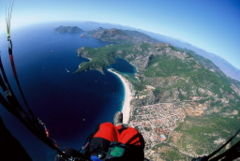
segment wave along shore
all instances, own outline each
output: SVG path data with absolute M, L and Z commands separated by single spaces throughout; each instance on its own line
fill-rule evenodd
M 108 69 L 108 71 L 116 75 L 121 81 L 124 87 L 124 98 L 122 107 L 123 119 L 123 123 L 127 124 L 129 122 L 130 114 L 131 105 L 132 95 L 129 81 L 124 77 L 123 76 L 112 69 Z

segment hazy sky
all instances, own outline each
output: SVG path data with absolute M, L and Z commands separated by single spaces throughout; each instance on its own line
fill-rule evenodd
M 90 21 L 114 23 L 139 28 L 183 40 L 201 48 L 214 53 L 224 58 L 240 69 L 240 0 L 16 0 L 13 17 L 13 26 L 18 27 L 36 23 L 67 20 L 72 21 Z M 0 0 L 0 31 L 2 31 L 6 5 L 11 0 Z

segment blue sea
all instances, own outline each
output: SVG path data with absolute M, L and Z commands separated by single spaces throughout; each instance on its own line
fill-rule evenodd
M 92 38 L 81 38 L 79 34 L 61 34 L 54 31 L 54 28 L 58 27 L 58 24 L 40 25 L 32 26 L 16 30 L 12 35 L 14 47 L 14 54 L 18 75 L 23 89 L 27 99 L 33 111 L 47 126 L 52 136 L 62 148 L 72 147 L 70 148 L 80 149 L 86 137 L 92 133 L 96 129 L 98 124 L 102 122 L 112 121 L 112 117 L 116 111 L 121 110 L 124 96 L 124 89 L 121 81 L 113 74 L 106 71 L 104 75 L 97 71 L 91 71 L 80 73 L 74 73 L 80 63 L 86 61 L 85 58 L 77 57 L 76 53 L 78 48 L 85 46 L 97 48 L 106 45 L 106 43 Z M 53 160 L 56 153 L 38 140 L 14 117 L 1 107 L 0 110 L 0 117 L 2 117 L 6 125 L 11 132 L 21 143 L 30 155 L 34 161 L 47 161 Z M 4 64 L 9 79 L 21 103 L 21 99 L 11 72 L 8 58 L 5 37 L 0 36 L 0 50 L 2 53 Z M 121 72 L 128 73 L 134 73 L 135 69 L 124 60 L 120 59 L 110 67 L 112 67 Z

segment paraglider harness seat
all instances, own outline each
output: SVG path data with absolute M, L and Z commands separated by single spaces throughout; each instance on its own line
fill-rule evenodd
M 82 154 L 79 158 L 78 160 L 81 161 L 81 158 L 83 155 L 86 160 L 95 161 L 143 161 L 144 159 L 144 140 L 141 134 L 136 129 L 131 127 L 127 127 L 123 125 L 116 126 L 111 123 L 107 122 L 99 125 L 99 126 L 95 133 L 94 133 L 88 138 L 87 142 L 83 148 Z M 74 156 L 75 154 L 75 160 L 77 160 L 77 158 L 76 151 L 72 150 L 68 150 L 69 155 Z M 63 159 L 61 160 L 61 156 L 56 160 L 58 161 L 66 161 Z

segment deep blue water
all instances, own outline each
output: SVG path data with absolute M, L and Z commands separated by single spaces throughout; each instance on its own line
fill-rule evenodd
M 14 51 L 15 61 L 21 84 L 28 101 L 34 112 L 38 116 L 43 120 L 49 129 L 51 134 L 60 145 L 62 147 L 71 147 L 79 149 L 87 136 L 96 128 L 99 123 L 107 121 L 111 121 L 115 112 L 121 109 L 124 95 L 124 89 L 119 79 L 114 75 L 108 72 L 103 75 L 96 71 L 92 71 L 81 73 L 73 74 L 80 62 L 87 61 L 82 58 L 76 56 L 76 50 L 81 46 L 98 47 L 104 46 L 106 43 L 94 39 L 82 38 L 77 34 L 61 34 L 54 32 L 54 28 L 47 25 L 43 26 L 35 26 L 19 30 L 13 33 L 12 37 L 14 45 Z M 35 161 L 42 161 L 53 160 L 55 153 L 29 133 L 18 121 L 5 110 L 1 107 L 0 114 L 9 129 L 12 133 L 22 144 Z M 11 83 L 16 90 L 15 83 L 12 77 L 7 56 L 6 44 L 1 39 L 0 48 L 1 52 L 2 50 L 4 63 L 6 69 Z M 132 73 L 136 70 L 124 60 L 119 60 L 112 67 L 122 72 Z M 69 70 L 72 72 L 67 72 Z
M 136 70 L 133 66 L 123 59 L 118 59 L 115 61 L 117 62 L 111 65 L 110 66 L 110 67 L 115 69 L 124 73 L 133 74 L 137 71 Z

